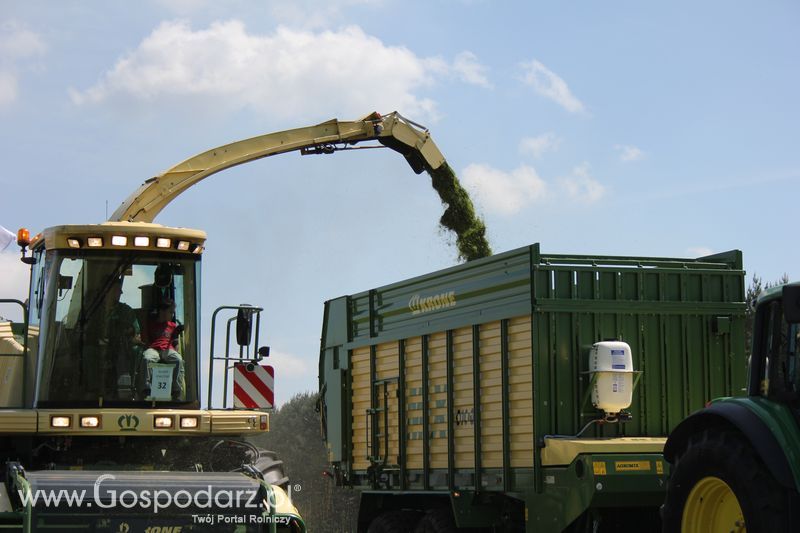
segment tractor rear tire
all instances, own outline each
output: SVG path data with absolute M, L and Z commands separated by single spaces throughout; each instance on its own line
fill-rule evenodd
M 412 533 L 421 514 L 415 511 L 397 510 L 387 512 L 380 515 L 373 519 L 368 528 L 366 533 Z
M 266 482 L 272 485 L 279 486 L 285 490 L 287 489 L 289 483 L 289 479 L 285 474 L 283 461 L 279 459 L 276 452 L 259 448 L 259 455 L 254 464 L 255 468 L 261 472 Z
M 455 533 L 457 530 L 451 510 L 445 506 L 441 508 L 434 509 L 427 512 L 417 525 L 413 533 Z
M 788 531 L 787 512 L 787 493 L 772 476 L 750 445 L 739 433 L 729 429 L 711 428 L 691 436 L 684 450 L 677 455 L 667 487 L 666 500 L 661 512 L 664 533 L 707 533 L 744 531 L 745 526 L 748 533 L 775 533 Z

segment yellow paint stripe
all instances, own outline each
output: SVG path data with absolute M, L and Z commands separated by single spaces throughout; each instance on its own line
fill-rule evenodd
M 546 466 L 569 465 L 579 454 L 616 453 L 662 453 L 666 438 L 635 437 L 622 437 L 624 438 L 579 439 L 545 438 L 545 447 L 542 451 L 542 464 Z

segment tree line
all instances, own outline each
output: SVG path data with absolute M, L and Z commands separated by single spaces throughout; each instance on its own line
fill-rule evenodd
M 305 520 L 309 533 L 346 533 L 356 531 L 359 494 L 356 490 L 336 486 L 334 480 L 327 473 L 329 469 L 326 446 L 322 437 L 320 417 L 317 411 L 317 393 L 305 392 L 296 395 L 272 414 L 270 418 L 270 431 L 254 439 L 255 445 L 277 452 L 279 459 L 284 461 L 285 472 L 289 477 L 293 502 Z

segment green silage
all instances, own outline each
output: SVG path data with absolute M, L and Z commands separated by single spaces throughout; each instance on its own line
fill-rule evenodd
M 486 230 L 483 220 L 477 217 L 471 200 L 468 193 L 461 185 L 455 173 L 448 164 L 444 163 L 437 169 L 426 168 L 432 179 L 432 184 L 446 208 L 444 213 L 440 219 L 440 224 L 455 233 L 457 237 L 456 243 L 459 253 L 459 258 L 468 261 L 485 257 L 492 254 L 491 249 L 485 234 Z

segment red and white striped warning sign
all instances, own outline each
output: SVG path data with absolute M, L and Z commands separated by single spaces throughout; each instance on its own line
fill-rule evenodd
M 233 389 L 234 401 L 234 407 L 251 409 L 256 408 L 272 408 L 274 404 L 274 368 L 268 365 L 259 365 L 236 363 L 234 367 L 234 385 Z

